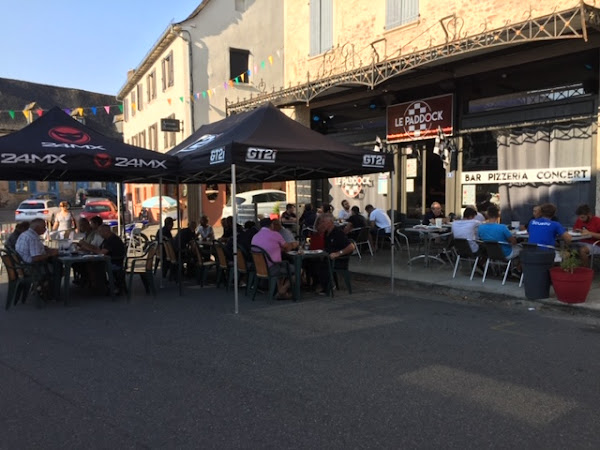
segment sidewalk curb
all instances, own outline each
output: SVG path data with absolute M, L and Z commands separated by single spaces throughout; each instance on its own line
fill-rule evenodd
M 421 281 L 402 278 L 394 278 L 394 294 L 397 295 L 403 294 L 397 289 L 403 289 L 440 295 L 462 301 L 470 300 L 496 302 L 507 302 L 515 304 L 529 304 L 533 307 L 550 309 L 564 313 L 568 313 L 572 315 L 586 315 L 596 317 L 600 317 L 600 310 L 587 307 L 586 303 L 574 304 L 568 304 L 552 299 L 541 299 L 535 300 L 503 294 L 493 293 L 479 289 L 465 289 Z M 372 280 L 377 278 L 376 285 L 383 286 L 390 283 L 390 278 L 379 275 L 373 275 L 351 270 L 352 275 L 365 276 Z

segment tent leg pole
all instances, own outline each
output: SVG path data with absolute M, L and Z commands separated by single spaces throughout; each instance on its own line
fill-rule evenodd
M 163 282 L 164 278 L 162 272 L 164 269 L 164 260 L 163 239 L 162 224 L 163 220 L 162 215 L 162 178 L 159 178 L 159 216 L 158 220 L 159 224 L 159 229 L 158 233 L 159 237 L 159 246 L 161 250 L 160 256 L 161 262 L 161 268 L 160 286 L 161 290 L 164 286 Z
M 238 282 L 238 267 L 237 254 L 238 250 L 237 243 L 237 212 L 236 191 L 236 167 L 234 163 L 231 167 L 232 193 L 231 191 L 233 218 L 233 260 L 234 280 L 234 284 L 233 288 L 234 292 L 234 313 L 239 314 Z
M 394 257 L 395 245 L 395 225 L 394 227 L 395 219 L 395 199 L 396 197 L 395 192 L 395 188 L 393 180 L 394 178 L 394 173 L 392 170 L 390 173 L 391 204 L 391 221 L 392 225 L 391 230 L 391 265 L 390 263 L 391 271 L 391 292 L 394 292 L 395 263 Z
M 181 256 L 182 254 L 181 243 L 181 239 L 178 239 L 178 275 L 179 295 L 182 296 L 183 294 L 183 285 L 182 262 Z M 182 212 L 180 206 L 180 190 L 179 177 L 176 177 L 177 195 L 177 213 L 178 233 L 182 232 Z M 161 209 L 162 212 L 162 206 Z

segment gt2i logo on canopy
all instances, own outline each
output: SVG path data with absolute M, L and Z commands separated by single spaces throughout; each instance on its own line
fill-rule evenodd
M 354 198 L 358 197 L 363 192 L 363 188 L 368 187 L 373 187 L 373 180 L 371 177 L 357 176 L 353 176 L 349 177 L 340 177 L 335 179 L 335 184 L 341 187 L 343 192 L 347 197 Z
M 220 164 L 225 162 L 225 151 L 223 147 L 211 150 L 210 159 L 210 165 L 216 164 Z
M 277 151 L 273 149 L 266 149 L 249 147 L 247 150 L 245 162 L 275 163 Z
M 72 144 L 84 144 L 88 143 L 91 139 L 89 135 L 83 131 L 79 130 L 79 129 L 67 126 L 58 126 L 60 127 L 55 127 L 49 130 L 48 134 L 53 140 L 65 143 Z
M 210 143 L 220 136 L 220 134 L 215 135 L 207 134 L 202 136 L 192 143 L 186 147 L 178 151 L 177 153 L 182 153 L 191 152 L 209 144 Z
M 380 168 L 384 168 L 385 166 L 385 155 L 380 154 L 376 155 L 369 154 L 365 154 L 363 157 L 362 166 L 365 167 Z
M 68 164 L 65 160 L 66 154 L 54 155 L 56 154 L 47 154 L 42 156 L 34 154 L 26 154 L 4 153 L 0 153 L 0 164 L 39 164 L 37 163 L 46 164 Z
M 95 155 L 94 156 L 94 164 L 99 168 L 104 169 L 108 168 L 112 166 L 112 159 L 110 155 L 106 153 L 99 153 Z

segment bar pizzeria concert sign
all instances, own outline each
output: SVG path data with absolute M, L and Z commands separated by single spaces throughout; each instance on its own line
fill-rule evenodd
M 536 183 L 551 183 L 564 182 L 568 183 L 586 181 L 590 181 L 591 171 L 591 166 L 585 166 L 581 167 L 564 167 L 516 170 L 484 171 L 462 172 L 462 184 L 506 184 L 511 183 L 515 184 Z
M 387 110 L 387 138 L 388 142 L 396 142 L 409 141 L 421 139 L 430 139 L 435 138 L 438 132 L 438 128 L 441 128 L 444 134 L 449 135 L 453 134 L 453 94 L 445 95 L 418 100 L 395 105 L 389 106 Z

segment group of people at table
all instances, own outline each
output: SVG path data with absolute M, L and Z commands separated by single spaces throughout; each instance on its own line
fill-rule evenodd
M 369 205 L 365 208 L 370 217 L 365 217 L 357 206 L 351 207 L 346 199 L 336 217 L 333 213 L 334 208 L 326 203 L 316 209 L 310 204 L 305 204 L 303 214 L 297 218 L 295 204 L 287 204 L 285 209 L 278 218 L 262 218 L 257 225 L 254 221 L 248 221 L 242 226 L 233 227 L 233 217 L 222 218 L 223 235 L 216 240 L 224 244 L 227 258 L 233 261 L 233 234 L 236 229 L 238 246 L 250 254 L 253 247 L 261 247 L 268 255 L 269 272 L 273 275 L 279 275 L 277 290 L 278 298 L 284 300 L 292 297 L 291 288 L 293 281 L 290 274 L 294 273 L 294 258 L 289 257 L 291 252 L 298 252 L 302 255 L 305 249 L 309 251 L 322 251 L 322 258 L 312 260 L 310 264 L 303 263 L 303 279 L 317 294 L 326 295 L 330 288 L 330 261 L 338 268 L 348 268 L 348 258 L 353 252 L 355 248 L 351 240 L 363 227 L 370 227 L 374 236 L 378 233 L 390 233 L 391 221 L 385 212 Z M 210 227 L 208 218 L 203 216 L 198 227 L 194 229 L 196 223 L 190 223 L 191 234 L 200 242 L 205 241 L 209 242 L 215 239 L 214 230 Z M 177 241 L 170 236 L 169 226 L 166 221 L 163 236 Z M 300 233 L 294 233 L 298 228 Z
M 579 253 L 582 266 L 588 266 L 590 254 L 600 254 L 600 246 L 593 244 L 600 239 L 600 218 L 594 215 L 590 207 L 584 204 L 577 207 L 575 211 L 577 218 L 571 231 L 567 229 L 556 218 L 557 209 L 555 205 L 548 203 L 533 207 L 532 216 L 526 224 L 519 224 L 519 229 L 510 230 L 508 226 L 500 223 L 500 211 L 496 205 L 489 206 L 485 212 L 485 216 L 472 207 L 468 207 L 464 210 L 462 219 L 451 222 L 452 234 L 454 238 L 467 239 L 473 253 L 482 253 L 478 241 L 493 241 L 501 243 L 504 255 L 507 260 L 512 260 L 518 257 L 521 249 L 517 242 L 518 237 L 527 238 L 528 244 L 535 244 L 546 249 L 555 249 L 559 240 L 566 245 L 576 248 Z M 436 219 L 442 219 L 443 223 L 449 223 L 449 219 L 445 217 L 440 204 L 436 202 L 431 205 L 431 211 L 423 218 L 423 224 L 432 225 Z M 577 235 L 577 242 L 572 238 Z
M 29 221 L 19 222 L 4 243 L 4 247 L 17 253 L 24 263 L 33 265 L 39 278 L 38 292 L 45 300 L 54 299 L 54 285 L 58 280 L 61 274 L 56 272 L 61 270 L 60 260 L 61 250 L 44 244 L 43 238 L 48 233 L 46 221 L 40 218 Z M 99 216 L 90 219 L 82 218 L 76 221 L 68 209 L 68 205 L 65 201 L 65 205 L 61 204 L 61 208 L 67 211 L 66 220 L 56 220 L 54 229 L 62 233 L 62 237 L 71 237 L 75 246 L 70 253 L 103 255 L 110 258 L 111 266 L 114 273 L 122 270 L 126 252 L 125 244 Z M 86 284 L 97 289 L 100 283 L 104 285 L 107 281 L 102 267 L 97 271 L 90 259 L 90 264 L 81 264 L 73 266 L 76 275 L 75 284 Z M 122 285 L 119 285 L 117 294 L 121 293 Z

